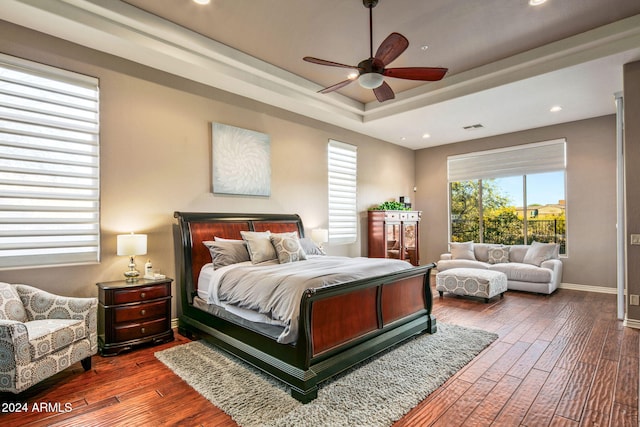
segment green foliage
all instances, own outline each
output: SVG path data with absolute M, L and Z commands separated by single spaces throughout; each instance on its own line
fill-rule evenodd
M 371 208 L 371 210 L 410 210 L 409 208 L 405 207 L 406 206 L 402 203 L 394 201 L 386 201 L 382 203 L 375 207 Z

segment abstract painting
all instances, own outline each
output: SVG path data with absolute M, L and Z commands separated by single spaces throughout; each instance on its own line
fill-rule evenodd
M 217 194 L 247 195 L 256 196 L 270 196 L 271 167 L 270 162 L 270 138 L 267 134 L 217 123 L 212 123 L 213 183 L 213 192 Z

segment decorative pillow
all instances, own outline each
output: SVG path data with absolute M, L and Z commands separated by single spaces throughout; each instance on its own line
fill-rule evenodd
M 488 253 L 488 261 L 490 264 L 509 263 L 509 257 L 510 247 L 506 246 L 502 247 L 497 247 L 489 248 Z
M 287 232 L 285 233 L 275 233 L 271 234 L 270 239 L 276 251 L 279 262 L 284 263 L 306 260 L 306 254 L 301 245 L 297 232 Z
M 553 258 L 556 251 L 557 245 L 552 243 L 542 243 L 534 241 L 528 249 L 524 257 L 523 262 L 529 264 L 533 265 L 540 266 L 542 262 Z
M 326 255 L 326 252 L 320 247 L 312 240 L 308 238 L 301 238 L 299 240 L 302 247 L 306 255 Z
M 275 259 L 277 259 L 277 254 L 269 236 L 271 235 L 270 231 L 260 232 L 241 231 L 241 234 L 245 242 L 246 242 L 251 261 L 255 264 Z
M 9 283 L 0 282 L 0 319 L 5 320 L 12 320 L 20 322 L 27 322 L 27 315 L 21 300 L 15 289 Z
M 203 244 L 209 248 L 213 264 L 214 270 L 225 266 L 247 261 L 251 260 L 250 259 L 246 244 L 243 240 L 217 240 L 215 241 L 203 241 Z
M 459 259 L 476 260 L 474 252 L 473 241 L 461 243 L 453 242 L 449 243 L 452 259 Z

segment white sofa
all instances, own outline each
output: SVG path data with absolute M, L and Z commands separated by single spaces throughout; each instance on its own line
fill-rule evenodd
M 562 277 L 562 262 L 558 256 L 559 246 L 555 244 L 547 244 L 535 242 L 530 245 L 503 245 L 466 242 L 464 243 L 450 243 L 450 253 L 441 254 L 441 258 L 437 263 L 438 272 L 456 268 L 471 268 L 484 269 L 502 272 L 507 275 L 507 286 L 509 290 L 526 291 L 545 294 L 551 294 L 559 287 Z

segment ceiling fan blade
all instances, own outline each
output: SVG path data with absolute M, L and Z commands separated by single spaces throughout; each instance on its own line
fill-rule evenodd
M 323 93 L 323 94 L 335 91 L 345 86 L 354 81 L 353 79 L 348 79 L 333 85 L 320 90 L 318 93 Z
M 431 67 L 408 67 L 404 68 L 390 68 L 383 71 L 384 76 L 403 79 L 427 81 L 434 81 L 441 80 L 445 75 L 448 70 L 447 68 Z
M 394 99 L 395 97 L 394 93 L 390 86 L 385 82 L 383 82 L 383 84 L 377 88 L 373 89 L 374 93 L 376 97 L 379 102 L 383 102 L 387 100 Z
M 382 62 L 383 66 L 385 66 L 393 61 L 408 48 L 409 42 L 404 36 L 395 32 L 389 35 L 381 44 L 378 49 L 374 58 Z
M 309 62 L 321 65 L 331 66 L 338 67 L 355 69 L 359 68 L 356 66 L 348 65 L 330 61 L 307 56 L 303 58 L 303 60 Z

